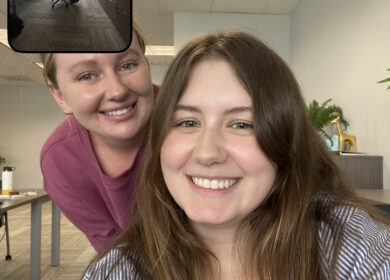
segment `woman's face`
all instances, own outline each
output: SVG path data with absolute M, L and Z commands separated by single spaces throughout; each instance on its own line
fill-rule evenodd
M 151 80 L 149 65 L 141 50 L 134 32 L 131 46 L 123 53 L 103 53 L 55 54 L 54 58 L 57 70 L 58 90 L 49 83 L 49 87 L 58 104 L 65 110 L 70 110 L 78 121 L 93 134 L 111 140 L 117 140 L 128 141 L 139 135 L 145 126 L 151 113 L 154 102 L 153 86 Z
M 162 146 L 161 153 L 161 164 L 164 178 L 169 191 L 176 202 L 184 211 L 197 230 L 201 230 L 205 227 L 221 227 L 234 230 L 241 221 L 245 217 L 260 205 L 269 192 L 273 184 L 276 170 L 273 163 L 268 160 L 256 141 L 253 129 L 253 111 L 251 98 L 236 76 L 231 67 L 224 59 L 212 59 L 199 62 L 193 67 L 188 84 L 177 104 L 172 119 L 172 125 Z

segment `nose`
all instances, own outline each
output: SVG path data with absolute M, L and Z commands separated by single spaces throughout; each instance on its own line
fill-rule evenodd
M 127 86 L 121 78 L 117 73 L 110 73 L 106 75 L 105 83 L 107 84 L 105 85 L 106 91 L 106 95 L 108 99 L 118 101 L 122 100 L 126 98 L 129 92 L 129 90 Z
M 220 132 L 214 131 L 210 129 L 202 132 L 199 136 L 196 143 L 192 153 L 193 160 L 198 163 L 202 165 L 209 166 L 216 164 L 220 164 L 225 162 L 228 157 L 228 153 L 226 149 L 225 150 L 225 145 L 223 137 Z

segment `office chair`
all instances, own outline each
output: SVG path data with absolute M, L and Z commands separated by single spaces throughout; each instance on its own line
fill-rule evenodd
M 68 7 L 69 3 L 65 0 L 53 0 L 51 1 L 55 3 L 52 4 L 52 8 L 54 8 L 55 4 L 57 4 L 59 2 L 64 2 L 65 3 L 65 7 Z

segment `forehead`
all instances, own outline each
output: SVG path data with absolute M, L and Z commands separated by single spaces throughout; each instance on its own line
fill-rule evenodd
M 238 102 L 240 106 L 251 106 L 252 102 L 251 97 L 247 91 L 246 88 L 238 77 L 231 64 L 224 59 L 220 58 L 212 58 L 202 60 L 194 65 L 190 71 L 188 82 L 178 102 L 179 103 L 189 103 L 210 104 L 214 107 L 221 106 L 233 105 Z
M 57 68 L 62 68 L 62 65 L 67 65 L 79 62 L 85 60 L 97 60 L 97 61 L 105 59 L 120 57 L 129 53 L 137 54 L 138 55 L 143 56 L 142 50 L 139 44 L 138 38 L 135 32 L 133 30 L 132 35 L 132 40 L 131 44 L 129 48 L 123 52 L 117 53 L 57 53 L 53 54 L 53 59 L 55 64 Z

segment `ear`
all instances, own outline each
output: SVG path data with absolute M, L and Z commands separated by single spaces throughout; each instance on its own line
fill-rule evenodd
M 61 107 L 63 111 L 70 111 L 70 109 L 67 104 L 60 90 L 54 86 L 52 82 L 50 81 L 48 81 L 47 85 L 53 97 L 59 106 Z

